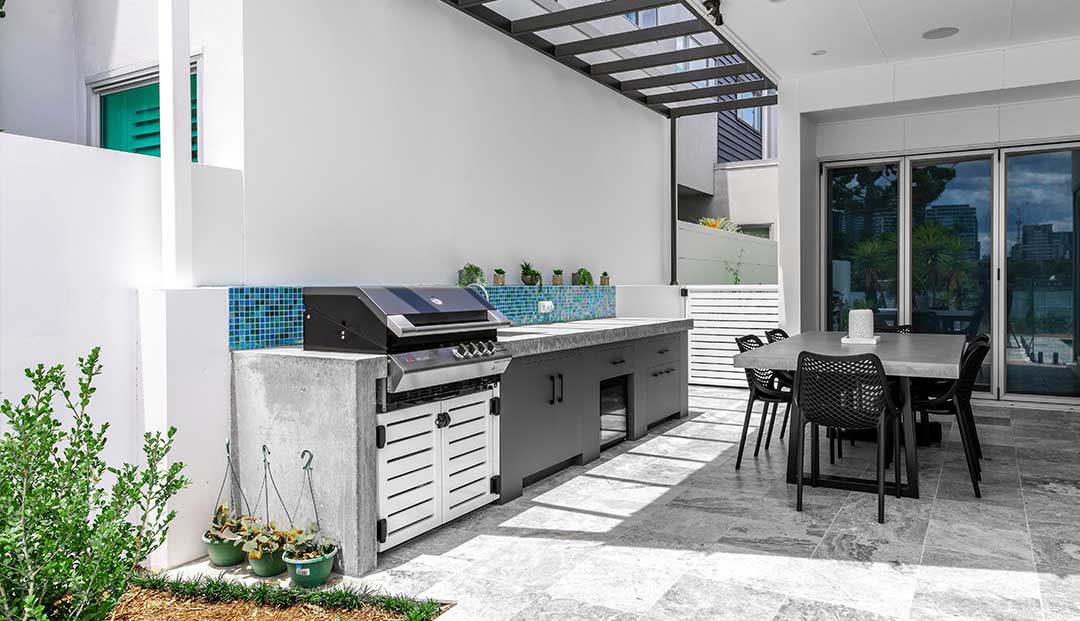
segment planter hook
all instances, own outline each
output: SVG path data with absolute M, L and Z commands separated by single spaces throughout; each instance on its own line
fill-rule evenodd
M 305 459 L 306 455 L 306 460 L 302 468 L 306 471 L 310 471 L 313 458 L 313 454 L 310 450 L 304 449 L 301 454 L 301 459 Z

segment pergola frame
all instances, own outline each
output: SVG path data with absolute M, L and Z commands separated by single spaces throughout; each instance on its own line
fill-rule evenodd
M 678 220 L 677 151 L 677 120 L 681 117 L 773 105 L 778 102 L 775 94 L 760 94 L 776 88 L 776 84 L 752 62 L 751 58 L 729 41 L 698 0 L 608 0 L 516 20 L 509 19 L 486 5 L 496 0 L 441 0 L 448 4 L 633 101 L 670 119 L 671 167 L 671 284 L 678 284 L 677 224 Z M 682 21 L 564 43 L 552 43 L 536 33 L 551 29 L 578 25 L 635 11 L 681 4 L 692 17 Z M 712 33 L 719 41 L 715 44 L 591 64 L 577 55 L 603 51 L 612 51 L 630 46 L 705 33 Z M 733 63 L 688 71 L 671 70 L 639 78 L 621 79 L 614 75 L 631 71 L 653 69 L 721 56 L 733 59 Z M 661 93 L 642 93 L 647 89 L 678 86 L 690 86 Z M 699 103 L 674 106 L 668 104 L 705 100 Z M 712 79 L 727 79 L 725 83 L 709 85 Z M 705 81 L 704 87 L 693 83 Z

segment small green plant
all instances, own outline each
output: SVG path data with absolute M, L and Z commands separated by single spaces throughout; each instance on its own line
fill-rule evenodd
M 502 268 L 495 268 L 494 271 L 497 274 L 501 275 L 505 275 L 506 271 Z
M 474 283 L 485 284 L 485 277 L 481 268 L 471 263 L 467 263 L 459 270 L 458 281 L 458 286 L 465 287 Z
M 250 516 L 243 516 L 240 521 L 240 536 L 244 543 L 242 549 L 253 559 L 259 560 L 265 555 L 272 555 L 294 539 L 302 531 L 295 529 L 285 531 L 279 530 L 273 521 L 264 523 Z
M 232 514 L 228 506 L 224 504 L 220 504 L 217 508 L 205 534 L 208 540 L 217 542 L 228 541 L 239 541 L 240 522 L 240 518 Z
M 585 268 L 579 268 L 573 275 L 574 284 L 582 286 L 593 286 L 594 282 L 591 272 Z
M 174 514 L 166 505 L 189 481 L 182 475 L 183 463 L 168 463 L 175 431 L 143 434 L 143 467 L 127 464 L 112 468 L 101 456 L 107 442 L 108 423 L 95 426 L 87 410 L 97 389 L 93 382 L 101 373 L 100 348 L 95 348 L 84 358 L 80 358 L 77 395 L 68 388 L 64 366 L 38 366 L 24 371 L 33 391 L 14 403 L 6 399 L 0 406 L 6 429 L 0 443 L 0 617 L 25 620 L 104 619 L 126 589 L 138 565 L 163 542 Z M 53 401 L 59 396 L 71 417 L 69 428 L 59 419 Z
M 733 264 L 728 261 L 724 261 L 724 265 L 725 269 L 732 278 L 733 284 L 737 285 L 741 284 L 741 271 L 743 264 L 742 258 L 745 251 L 746 250 L 740 249 L 736 263 Z
M 306 560 L 315 559 L 333 553 L 338 547 L 337 541 L 333 538 L 322 534 L 317 525 L 311 524 L 308 528 L 294 536 L 284 547 L 285 552 L 290 559 L 297 560 Z
M 608 277 L 609 276 L 608 272 L 604 271 L 603 271 L 601 275 L 604 277 Z
M 543 281 L 541 273 L 532 266 L 530 262 L 526 261 L 523 261 L 520 267 L 520 277 L 523 284 L 528 285 L 533 285 L 542 284 Z
M 553 272 L 554 275 L 559 276 L 563 275 L 563 270 L 561 269 L 554 269 Z

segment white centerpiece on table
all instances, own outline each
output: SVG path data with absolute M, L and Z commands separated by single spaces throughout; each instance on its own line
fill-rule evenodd
M 841 344 L 864 345 L 876 345 L 881 339 L 880 335 L 874 335 L 874 318 L 872 310 L 868 309 L 856 309 L 849 312 L 849 333 L 841 339 Z

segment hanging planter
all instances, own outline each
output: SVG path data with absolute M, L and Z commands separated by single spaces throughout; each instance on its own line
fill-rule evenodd
M 255 505 L 257 507 L 265 491 L 265 522 L 251 516 L 241 517 L 240 534 L 243 544 L 242 550 L 247 553 L 248 562 L 253 572 L 259 577 L 272 577 L 287 571 L 283 560 L 284 548 L 292 539 L 300 535 L 302 531 L 291 528 L 292 520 L 286 507 L 272 475 L 269 459 L 270 450 L 264 444 L 262 448 L 264 471 L 263 481 Z M 279 530 L 274 522 L 270 519 L 269 498 L 272 488 L 290 525 L 289 531 Z
M 234 507 L 238 507 L 241 500 L 247 504 L 236 473 L 231 461 L 230 443 L 226 440 L 226 468 L 225 475 L 215 502 L 216 508 L 207 530 L 203 533 L 202 540 L 212 564 L 218 567 L 228 567 L 238 565 L 244 561 L 243 541 L 240 534 L 241 518 L 230 510 L 229 506 L 220 502 L 225 486 L 231 479 L 234 484 L 230 489 L 230 495 Z
M 332 573 L 334 558 L 340 546 L 336 540 L 322 533 L 317 504 L 314 497 L 314 490 L 311 473 L 311 464 L 314 456 L 310 451 L 306 450 L 301 453 L 301 459 L 306 459 L 303 468 L 307 485 L 310 492 L 315 522 L 302 532 L 291 538 L 284 548 L 285 553 L 284 558 L 291 579 L 294 585 L 304 588 L 312 588 L 324 584 Z M 302 500 L 303 489 L 301 489 L 301 496 L 297 501 L 297 508 Z

